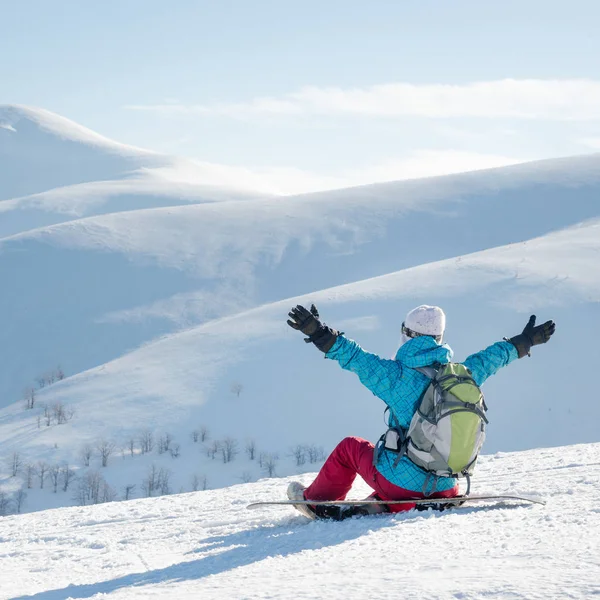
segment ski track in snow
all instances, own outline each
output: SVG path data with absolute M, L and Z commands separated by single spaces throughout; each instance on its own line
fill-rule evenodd
M 309 521 L 288 507 L 273 507 L 248 512 L 245 507 L 249 502 L 281 498 L 290 479 L 268 479 L 218 490 L 78 508 L 66 508 L 0 519 L 1 599 L 32 598 L 43 600 L 94 598 L 241 598 L 322 598 L 485 599 L 512 599 L 589 598 L 600 594 L 600 443 L 484 456 L 474 478 L 475 493 L 522 493 L 545 497 L 547 506 L 475 507 L 444 513 L 410 513 L 353 519 L 342 523 Z M 362 482 L 351 491 L 351 497 L 360 497 L 368 491 Z M 307 484 L 313 475 L 300 477 Z

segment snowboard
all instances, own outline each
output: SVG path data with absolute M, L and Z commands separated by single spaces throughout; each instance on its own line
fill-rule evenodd
M 257 509 L 268 506 L 277 505 L 291 505 L 304 504 L 323 508 L 322 513 L 325 518 L 342 519 L 361 514 L 360 508 L 367 505 L 374 505 L 416 504 L 415 509 L 423 511 L 431 509 L 440 511 L 459 508 L 469 504 L 484 503 L 493 504 L 513 503 L 546 505 L 545 501 L 534 497 L 519 495 L 501 494 L 503 495 L 481 495 L 459 496 L 452 498 L 436 498 L 414 499 L 385 501 L 375 500 L 314 501 L 295 501 L 289 500 L 256 502 L 247 505 L 247 509 Z M 328 508 L 337 509 L 336 513 L 329 513 Z

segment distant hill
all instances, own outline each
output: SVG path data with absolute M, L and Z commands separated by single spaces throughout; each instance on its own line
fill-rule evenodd
M 2 167 L 2 184 L 0 188 L 0 201 L 46 191 L 52 188 L 61 187 L 93 181 L 114 179 L 143 166 L 155 166 L 166 162 L 163 156 L 114 142 L 63 117 L 42 109 L 11 105 L 0 105 L 0 163 Z
M 216 169 L 208 165 L 146 151 L 110 140 L 63 117 L 42 109 L 13 105 L 0 105 L 0 238 L 82 217 L 130 210 L 229 200 L 253 199 L 268 195 L 244 188 L 234 181 L 219 182 L 226 177 L 212 172 Z

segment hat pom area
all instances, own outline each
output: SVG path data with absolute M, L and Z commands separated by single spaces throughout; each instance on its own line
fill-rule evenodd
M 412 331 L 423 335 L 436 336 L 443 336 L 446 324 L 446 317 L 444 311 L 439 307 L 426 305 L 422 305 L 408 312 L 405 321 L 405 326 Z

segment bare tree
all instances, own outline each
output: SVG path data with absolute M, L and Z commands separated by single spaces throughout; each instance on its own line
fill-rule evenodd
M 75 471 L 69 467 L 68 463 L 64 463 L 61 468 L 62 488 L 64 492 L 68 491 L 69 486 L 75 477 Z
M 48 371 L 44 376 L 46 381 L 46 385 L 52 385 L 56 380 L 56 375 L 54 371 Z
M 110 457 L 114 451 L 115 447 L 115 443 L 104 439 L 102 439 L 97 443 L 96 447 L 100 454 L 101 458 L 101 463 L 102 467 L 106 467 L 108 463 Z
M 233 382 L 230 389 L 233 394 L 235 394 L 238 399 L 240 395 L 243 390 L 244 389 L 242 384 L 238 382 Z
M 52 411 L 48 405 L 44 405 L 44 413 L 45 423 L 48 428 L 51 425 L 52 421 Z
M 204 491 L 208 489 L 208 480 L 206 475 L 202 474 L 202 475 L 195 474 L 192 476 L 191 485 L 192 491 L 195 492 L 200 490 Z
M 209 438 L 209 429 L 205 426 L 201 426 L 200 431 L 200 441 L 203 442 L 207 441 Z
M 158 444 L 158 453 L 161 454 L 170 450 L 170 446 L 173 438 L 170 434 L 167 433 L 159 437 Z
M 306 455 L 307 453 L 306 446 L 301 445 L 297 445 L 291 449 L 291 456 L 295 457 L 296 466 L 301 466 L 305 464 L 306 460 Z
M 172 445 L 170 449 L 170 453 L 172 458 L 178 458 L 180 455 L 180 444 L 176 443 Z
M 203 442 L 207 441 L 209 436 L 209 431 L 206 426 L 202 426 L 198 429 L 195 429 L 192 433 L 192 438 L 195 443 L 199 442 L 197 441 Z
M 170 482 L 171 477 L 172 473 L 169 469 L 160 468 L 158 475 L 157 487 L 161 495 L 167 495 L 171 493 Z
M 27 494 L 22 487 L 15 493 L 14 499 L 15 509 L 18 514 L 20 514 L 27 496 Z
M 142 489 L 147 497 L 151 497 L 154 493 L 157 488 L 158 482 L 158 470 L 155 464 L 152 464 L 148 472 L 146 478 L 142 482 Z
M 36 399 L 36 390 L 32 387 L 28 387 L 24 392 L 24 397 L 26 409 L 30 410 L 34 408 Z
M 142 488 L 146 496 L 149 497 L 156 495 L 165 495 L 171 493 L 170 482 L 172 472 L 168 469 L 160 468 L 162 469 L 157 469 L 156 465 L 152 464 L 145 479 L 142 481 Z
M 84 467 L 89 467 L 92 454 L 93 454 L 93 447 L 89 444 L 85 444 L 81 449 L 79 454 L 82 461 Z
M 45 477 L 48 469 L 48 465 L 43 461 L 39 461 L 37 465 L 37 474 L 39 479 L 40 485 L 40 489 L 43 489 L 44 485 Z
M 77 488 L 74 496 L 74 500 L 81 506 L 91 504 L 88 477 L 87 472 L 83 477 L 79 478 Z
M 65 405 L 61 402 L 56 402 L 52 408 L 53 416 L 57 424 L 63 424 L 71 420 L 74 415 L 74 409 Z
M 11 504 L 10 499 L 6 492 L 0 489 L 0 516 L 4 516 L 10 513 L 10 505 Z
M 142 454 L 148 453 L 152 451 L 154 447 L 154 437 L 152 432 L 148 430 L 144 430 L 140 435 L 140 446 Z
M 104 503 L 111 502 L 115 500 L 117 495 L 114 489 L 104 480 L 101 487 L 101 495 L 100 493 L 99 503 Z
M 313 444 L 306 447 L 306 451 L 308 455 L 309 461 L 312 465 L 313 464 L 320 461 L 325 459 L 325 452 L 322 447 L 318 447 Z
M 256 443 L 254 439 L 250 439 L 248 440 L 247 440 L 245 449 L 248 456 L 250 460 L 254 460 L 256 455 Z
M 264 457 L 263 464 L 263 468 L 269 477 L 274 477 L 278 460 L 278 456 L 275 454 L 268 454 Z
M 64 372 L 60 366 L 60 364 L 55 370 L 55 372 L 56 380 L 61 381 L 65 378 L 65 376 Z
M 128 442 L 128 446 L 130 453 L 131 456 L 133 457 L 135 453 L 135 439 L 132 437 L 131 437 Z
M 129 484 L 124 487 L 123 499 L 125 500 L 129 500 L 132 498 L 136 488 L 136 484 Z
M 52 407 L 53 416 L 57 424 L 62 424 L 66 422 L 66 418 L 64 405 L 60 402 L 56 402 Z
M 237 440 L 230 437 L 226 437 L 223 441 L 221 445 L 221 452 L 224 464 L 225 463 L 231 462 L 238 453 L 239 453 Z
M 200 486 L 200 479 L 199 475 L 195 474 L 192 476 L 191 487 L 193 492 L 199 491 L 198 490 Z
M 27 489 L 32 489 L 33 485 L 33 479 L 36 474 L 36 469 L 34 465 L 30 463 L 28 463 L 25 467 Z
M 15 451 L 11 456 L 10 463 L 11 476 L 16 477 L 20 470 L 22 466 L 22 461 L 19 453 Z
M 213 459 L 214 460 L 221 447 L 221 443 L 219 441 L 215 440 L 206 448 L 207 452 L 207 456 Z
M 260 452 L 258 458 L 259 467 L 262 469 L 264 465 L 264 463 L 266 459 L 266 453 Z
M 103 501 L 103 497 L 104 487 L 106 483 L 101 474 L 97 471 L 90 471 L 80 478 L 79 477 L 75 498 L 79 505 L 83 506 L 93 504 L 97 504 Z
M 86 474 L 86 477 L 89 483 L 90 495 L 91 500 L 93 504 L 98 504 L 100 501 L 101 487 L 104 483 L 104 479 L 102 475 L 97 471 L 91 471 Z
M 242 473 L 240 478 L 243 483 L 248 483 L 252 481 L 252 476 L 250 472 L 246 471 L 242 472 Z
M 60 466 L 58 465 L 52 465 L 49 469 L 49 473 L 53 487 L 53 492 L 57 494 L 60 472 Z

